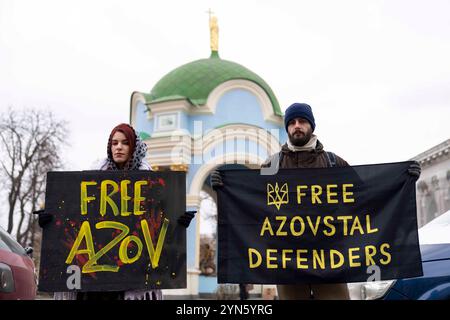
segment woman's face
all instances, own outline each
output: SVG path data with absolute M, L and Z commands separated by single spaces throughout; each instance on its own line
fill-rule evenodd
M 111 150 L 114 162 L 116 163 L 119 168 L 123 168 L 129 159 L 130 157 L 130 149 L 129 142 L 126 137 L 122 132 L 118 131 L 113 135 L 112 139 Z

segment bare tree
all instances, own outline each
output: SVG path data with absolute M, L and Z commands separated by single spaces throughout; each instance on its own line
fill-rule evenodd
M 9 108 L 7 112 L 1 115 L 0 122 L 0 152 L 1 177 L 4 182 L 8 196 L 8 221 L 7 232 L 12 233 L 15 227 L 15 222 L 18 221 L 16 232 L 17 240 L 25 247 L 29 242 L 33 242 L 36 228 L 36 219 L 32 214 L 43 201 L 43 196 L 45 192 L 45 180 L 47 171 L 60 168 L 62 164 L 61 151 L 68 134 L 66 121 L 56 120 L 51 111 L 45 111 L 37 109 L 30 109 L 20 112 Z

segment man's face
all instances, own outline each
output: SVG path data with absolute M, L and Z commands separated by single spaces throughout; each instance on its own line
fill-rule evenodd
M 288 122 L 288 135 L 289 139 L 294 146 L 304 146 L 310 139 L 312 135 L 312 129 L 310 123 L 306 119 L 300 118 L 294 118 Z

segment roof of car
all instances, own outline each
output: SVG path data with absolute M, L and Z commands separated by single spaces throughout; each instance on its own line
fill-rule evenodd
M 450 244 L 450 210 L 449 210 L 431 221 L 424 226 L 419 229 L 419 241 L 421 245 L 426 244 L 444 244 L 442 243 Z

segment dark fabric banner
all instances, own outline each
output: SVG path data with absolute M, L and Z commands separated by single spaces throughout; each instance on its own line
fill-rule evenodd
M 47 177 L 46 202 L 46 213 L 53 214 L 53 219 L 43 230 L 43 236 L 39 277 L 39 290 L 48 292 L 65 291 L 116 291 L 157 288 L 186 288 L 186 229 L 177 224 L 177 218 L 186 211 L 186 178 L 184 172 L 118 171 L 83 171 L 81 172 L 48 172 Z
M 260 170 L 236 170 L 222 171 L 224 187 L 218 189 L 218 282 L 225 283 L 282 284 L 359 282 L 413 277 L 422 275 L 422 268 L 417 229 L 415 181 L 408 173 L 408 167 L 412 162 L 311 169 L 280 169 L 276 175 L 268 176 L 260 175 Z

